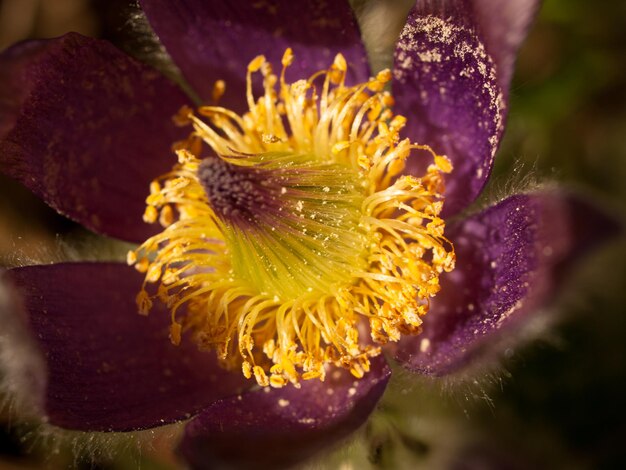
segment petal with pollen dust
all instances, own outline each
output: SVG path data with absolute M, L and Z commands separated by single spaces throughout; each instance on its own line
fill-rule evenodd
M 223 468 L 260 469 L 285 468 L 309 457 L 322 448 L 335 443 L 355 430 L 365 422 L 383 393 L 390 376 L 390 370 L 382 357 L 372 360 L 372 370 L 361 379 L 356 379 L 346 370 L 331 370 L 323 383 L 316 379 L 302 382 L 300 390 L 289 385 L 281 389 L 262 389 L 217 402 L 188 424 L 179 451 L 194 469 Z
M 50 423 L 64 428 L 88 431 L 126 431 L 153 427 L 188 418 L 217 400 L 240 392 L 244 380 L 239 371 L 229 372 L 219 367 L 213 353 L 201 352 L 188 340 L 177 347 L 168 340 L 169 312 L 157 303 L 148 317 L 138 315 L 135 297 L 140 288 L 143 276 L 125 265 L 112 263 L 63 263 L 10 269 L 6 274 L 9 281 L 14 284 L 29 318 L 29 327 L 43 354 L 47 372 L 47 382 L 44 405 Z
M 245 98 L 245 76 L 248 63 L 258 55 L 264 55 L 277 73 L 281 69 L 281 59 L 286 48 L 291 47 L 295 55 L 294 63 L 287 71 L 287 81 L 306 79 L 315 72 L 327 69 L 338 52 L 343 53 L 348 64 L 348 81 L 353 83 L 366 81 L 370 74 L 365 52 L 351 8 L 346 0 L 299 1 L 295 0 L 265 0 L 261 1 L 235 0 L 226 1 L 184 0 L 174 2 L 159 0 L 139 0 L 153 29 L 188 81 L 204 102 L 211 103 L 214 83 L 218 80 L 226 81 L 226 92 L 218 104 L 239 112 L 247 109 Z M 260 90 L 261 83 L 255 83 L 255 89 Z
M 503 131 L 506 112 L 508 83 L 512 70 L 514 54 L 536 9 L 535 2 L 511 2 L 509 7 L 496 10 L 488 8 L 489 3 L 502 3 L 475 0 L 462 2 L 444 2 L 418 1 L 410 13 L 406 25 L 402 31 L 395 51 L 393 92 L 396 103 L 395 111 L 408 118 L 406 134 L 419 143 L 429 145 L 438 153 L 447 155 L 452 161 L 455 170 L 446 178 L 446 206 L 443 212 L 449 216 L 463 209 L 475 199 L 482 189 L 491 171 L 493 161 Z M 422 164 L 415 158 L 407 163 L 407 172 L 422 172 Z M 492 16 L 486 22 L 487 13 Z
M 170 169 L 176 160 L 171 150 L 171 144 L 182 136 L 170 119 L 187 100 L 179 90 L 154 70 L 130 58 L 107 42 L 71 33 L 60 38 L 21 43 L 0 54 L 0 171 L 21 182 L 56 210 L 94 231 L 132 241 L 142 241 L 158 229 L 144 223 L 142 218 L 151 180 Z
M 519 327 L 537 318 L 539 310 L 553 299 L 559 283 L 572 263 L 589 250 L 617 232 L 616 223 L 577 197 L 558 192 L 547 192 L 538 194 L 513 196 L 482 212 L 450 226 L 446 234 L 454 244 L 457 257 L 457 268 L 442 278 L 441 290 L 432 302 L 431 309 L 425 318 L 423 333 L 416 337 L 403 339 L 397 352 L 397 359 L 410 369 L 423 374 L 440 376 L 459 370 L 498 345 L 512 327 Z

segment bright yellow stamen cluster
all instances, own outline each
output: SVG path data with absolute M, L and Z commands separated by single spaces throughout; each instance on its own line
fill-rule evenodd
M 161 223 L 166 229 L 129 254 L 128 262 L 146 274 L 144 286 L 137 299 L 141 312 L 148 313 L 155 297 L 169 306 L 172 315 L 171 340 L 178 345 L 185 330 L 201 348 L 214 349 L 227 367 L 241 367 L 246 378 L 254 376 L 260 385 L 278 387 L 312 378 L 324 379 L 327 363 L 348 369 L 358 378 L 368 371 L 370 358 L 380 353 L 380 344 L 398 340 L 402 334 L 417 334 L 432 297 L 439 289 L 439 274 L 454 267 L 454 250 L 443 234 L 444 222 L 438 217 L 442 207 L 443 173 L 452 170 L 448 159 L 398 136 L 406 118 L 391 113 L 392 97 L 383 89 L 391 76 L 386 70 L 362 85 L 345 86 L 346 62 L 339 54 L 330 69 L 293 83 L 285 82 L 285 70 L 294 59 L 290 49 L 284 55 L 280 77 L 275 75 L 262 55 L 250 62 L 247 75 L 248 112 L 241 115 L 217 106 L 200 106 L 197 115 L 188 108 L 182 110 L 177 120 L 193 124 L 191 137 L 177 146 L 178 164 L 151 184 L 144 220 Z M 406 160 L 414 149 L 427 150 L 435 159 L 422 177 L 402 175 Z M 206 158 L 222 159 L 218 167 L 240 183 L 235 188 L 212 187 L 221 183 L 202 176 Z M 256 73 L 262 76 L 265 94 L 255 100 L 251 84 Z M 240 210 L 237 201 L 250 201 L 253 194 L 260 202 Z M 206 145 L 213 155 L 200 158 Z

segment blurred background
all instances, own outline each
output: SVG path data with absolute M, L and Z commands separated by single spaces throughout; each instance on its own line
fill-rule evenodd
M 506 352 L 501 369 L 471 383 L 412 382 L 409 388 L 400 373 L 378 412 L 361 433 L 348 444 L 308 465 L 315 468 L 457 468 L 461 469 L 536 468 L 599 469 L 626 468 L 626 242 L 617 239 L 593 255 L 572 272 L 556 304 L 554 326 L 539 339 Z M 520 54 L 512 89 L 508 127 L 485 198 L 500 196 L 505 192 L 532 181 L 556 181 L 584 192 L 623 220 L 626 209 L 626 1 L 545 0 L 540 16 Z M 0 175 L 0 265 L 11 266 L 34 260 L 45 263 L 65 256 L 94 257 L 94 246 L 102 248 L 97 256 L 113 257 L 123 250 L 84 232 L 81 228 L 53 212 L 17 184 Z M 129 17 L 136 11 L 124 0 L 0 0 L 0 50 L 21 39 L 57 36 L 69 31 L 106 38 L 128 51 L 142 56 L 152 46 L 136 39 Z M 43 440 L 22 439 L 24 432 L 6 411 L 0 411 L 0 468 L 64 468 L 74 465 L 90 468 L 171 468 L 167 447 L 156 444 L 139 455 L 131 448 L 114 458 L 101 458 L 94 464 L 73 457 L 71 448 L 61 447 L 53 456 Z

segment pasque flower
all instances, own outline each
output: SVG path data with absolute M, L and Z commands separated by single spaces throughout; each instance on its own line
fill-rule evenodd
M 515 195 L 471 216 L 458 216 L 476 198 L 487 180 L 503 129 L 514 56 L 535 12 L 537 1 L 521 0 L 416 1 L 397 43 L 393 71 L 371 75 L 352 12 L 346 2 L 218 2 L 141 0 L 149 23 L 203 104 L 194 112 L 186 95 L 157 72 L 102 41 L 76 35 L 17 44 L 0 55 L 0 169 L 24 184 L 58 211 L 101 234 L 143 244 L 128 259 L 141 273 L 123 263 L 67 263 L 9 269 L 4 276 L 15 287 L 28 318 L 24 322 L 45 362 L 45 380 L 31 382 L 41 411 L 54 426 L 85 431 L 129 431 L 190 419 L 178 450 L 193 467 L 291 464 L 360 427 L 382 395 L 390 375 L 379 345 L 397 342 L 392 354 L 410 371 L 435 376 L 459 372 L 533 314 L 548 299 L 565 264 L 604 233 L 607 221 L 586 204 L 557 190 Z

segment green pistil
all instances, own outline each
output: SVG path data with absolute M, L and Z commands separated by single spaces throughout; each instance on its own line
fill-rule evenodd
M 241 166 L 218 159 L 200 166 L 199 176 L 215 213 L 223 223 L 222 230 L 231 256 L 233 276 L 255 287 L 260 292 L 275 296 L 283 300 L 294 300 L 310 292 L 334 294 L 336 289 L 351 282 L 354 273 L 366 267 L 367 238 L 361 226 L 361 209 L 365 194 L 364 181 L 357 171 L 335 163 L 323 163 L 311 156 L 281 154 L 259 156 L 254 166 Z M 227 198 L 222 198 L 221 193 L 227 190 Z M 271 161 L 271 165 L 264 165 L 261 161 Z

